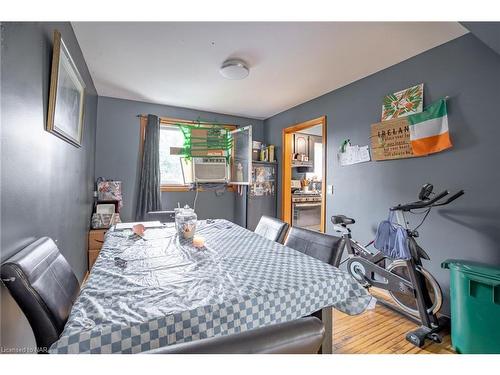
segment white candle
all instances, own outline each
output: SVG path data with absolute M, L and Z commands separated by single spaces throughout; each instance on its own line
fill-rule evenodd
M 195 235 L 193 238 L 193 246 L 197 247 L 199 248 L 204 247 L 205 243 L 205 238 L 203 236 Z

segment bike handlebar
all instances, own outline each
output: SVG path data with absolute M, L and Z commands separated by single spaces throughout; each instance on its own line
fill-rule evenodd
M 464 190 L 460 190 L 452 196 L 447 199 L 446 201 L 438 203 L 433 205 L 434 207 L 439 206 L 447 205 L 448 204 L 457 199 L 461 196 L 465 194 Z
M 446 205 L 450 203 L 458 198 L 465 193 L 461 190 L 453 195 L 443 202 L 437 202 L 449 194 L 450 193 L 446 190 L 438 194 L 434 198 L 427 200 L 414 202 L 406 204 L 400 204 L 391 208 L 392 211 L 408 211 L 414 209 L 429 207 L 433 207 Z

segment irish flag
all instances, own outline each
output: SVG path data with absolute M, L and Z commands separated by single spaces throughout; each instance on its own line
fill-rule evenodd
M 409 125 L 411 146 L 414 154 L 420 156 L 438 152 L 452 147 L 448 127 L 448 119 L 445 99 L 441 99 L 426 108 L 423 112 L 407 116 Z

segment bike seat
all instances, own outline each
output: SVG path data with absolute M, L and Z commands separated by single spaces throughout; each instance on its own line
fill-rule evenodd
M 332 223 L 334 224 L 347 225 L 354 224 L 355 222 L 356 221 L 352 218 L 347 217 L 344 215 L 333 215 L 331 218 Z

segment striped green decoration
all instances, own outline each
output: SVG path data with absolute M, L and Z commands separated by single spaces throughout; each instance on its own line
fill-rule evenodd
M 226 159 L 229 161 L 230 151 L 233 145 L 233 141 L 229 131 L 225 128 L 219 125 L 213 125 L 208 128 L 205 126 L 198 125 L 176 124 L 181 130 L 184 136 L 183 155 L 189 160 L 192 156 L 192 151 L 194 147 L 197 151 L 224 150 Z M 207 138 L 197 137 L 192 136 L 192 129 L 198 129 L 201 128 L 209 130 Z

